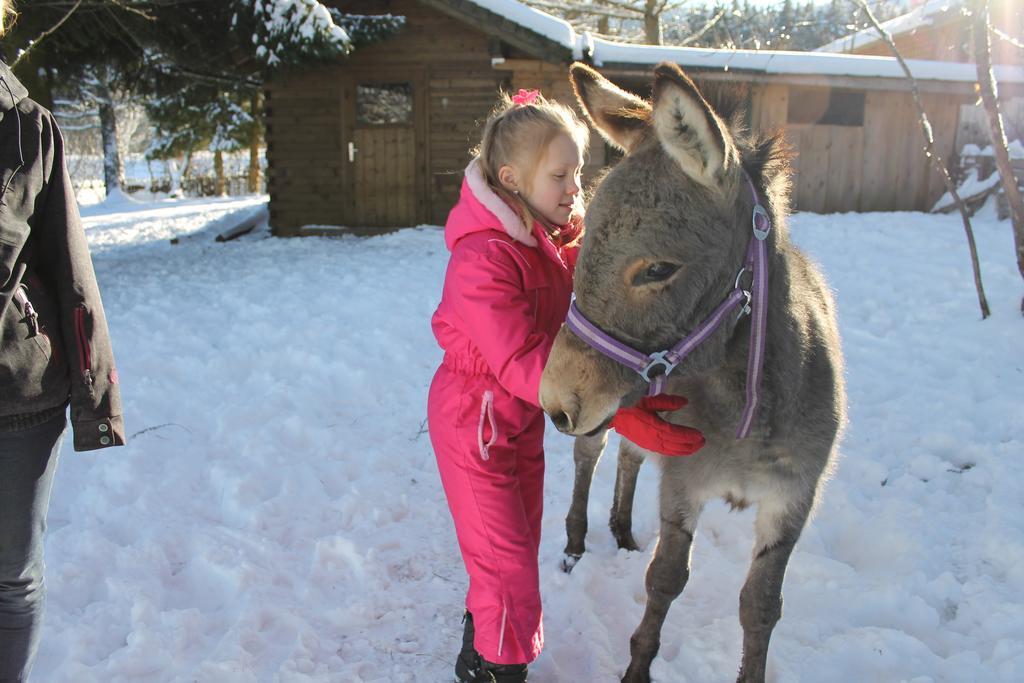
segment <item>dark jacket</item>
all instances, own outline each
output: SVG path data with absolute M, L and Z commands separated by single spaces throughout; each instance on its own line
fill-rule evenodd
M 70 401 L 75 450 L 88 450 L 124 444 L 125 440 L 117 373 L 102 304 L 64 157 L 63 140 L 51 113 L 27 97 L 28 93 L 6 65 L 0 62 L 0 428 L 17 429 L 62 409 Z

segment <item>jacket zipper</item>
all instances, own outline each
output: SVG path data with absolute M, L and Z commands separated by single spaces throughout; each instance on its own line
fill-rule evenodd
M 489 460 L 489 449 L 496 443 L 497 437 L 497 430 L 493 410 L 493 391 L 485 391 L 482 399 L 480 417 L 478 428 L 478 447 L 480 452 L 481 458 L 485 461 Z M 486 445 L 483 440 L 483 436 L 485 421 L 489 421 L 492 434 Z
M 38 335 L 39 331 L 38 315 L 23 288 L 20 284 L 15 291 L 14 296 L 21 305 L 24 318 L 24 322 L 29 326 L 29 333 L 28 338 L 32 338 Z
M 93 385 L 93 376 L 91 364 L 91 350 L 85 327 L 85 316 L 87 311 L 84 304 L 80 304 L 74 310 L 74 321 L 79 353 L 80 368 L 83 380 L 86 385 L 90 387 Z

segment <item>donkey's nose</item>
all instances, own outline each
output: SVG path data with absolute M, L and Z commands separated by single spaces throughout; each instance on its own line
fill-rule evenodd
M 571 433 L 574 427 L 573 420 L 566 412 L 560 410 L 556 410 L 548 413 L 554 425 L 560 432 L 567 433 Z

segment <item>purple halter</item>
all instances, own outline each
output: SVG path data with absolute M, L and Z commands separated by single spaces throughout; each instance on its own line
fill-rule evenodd
M 772 226 L 768 213 L 760 202 L 757 191 L 748 175 L 744 174 L 753 195 L 752 234 L 747 250 L 744 265 L 737 275 L 733 290 L 699 326 L 669 349 L 645 354 L 613 338 L 591 322 L 580 312 L 574 296 L 570 306 L 566 322 L 569 329 L 590 346 L 615 361 L 637 372 L 650 385 L 648 395 L 655 395 L 663 392 L 669 373 L 698 346 L 709 338 L 733 309 L 742 304 L 737 319 L 746 314 L 752 314 L 751 335 L 748 359 L 745 406 L 737 432 L 737 438 L 742 439 L 748 435 L 758 403 L 764 356 L 766 328 L 768 271 L 766 240 Z M 753 274 L 750 290 L 743 289 L 740 282 L 746 272 Z M 651 378 L 650 372 L 661 366 L 664 371 Z

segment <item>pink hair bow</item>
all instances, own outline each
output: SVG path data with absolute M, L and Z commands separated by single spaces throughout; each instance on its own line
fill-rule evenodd
M 511 99 L 513 103 L 519 106 L 523 106 L 533 104 L 541 93 L 537 90 L 532 90 L 520 89 L 517 94 L 513 95 Z

